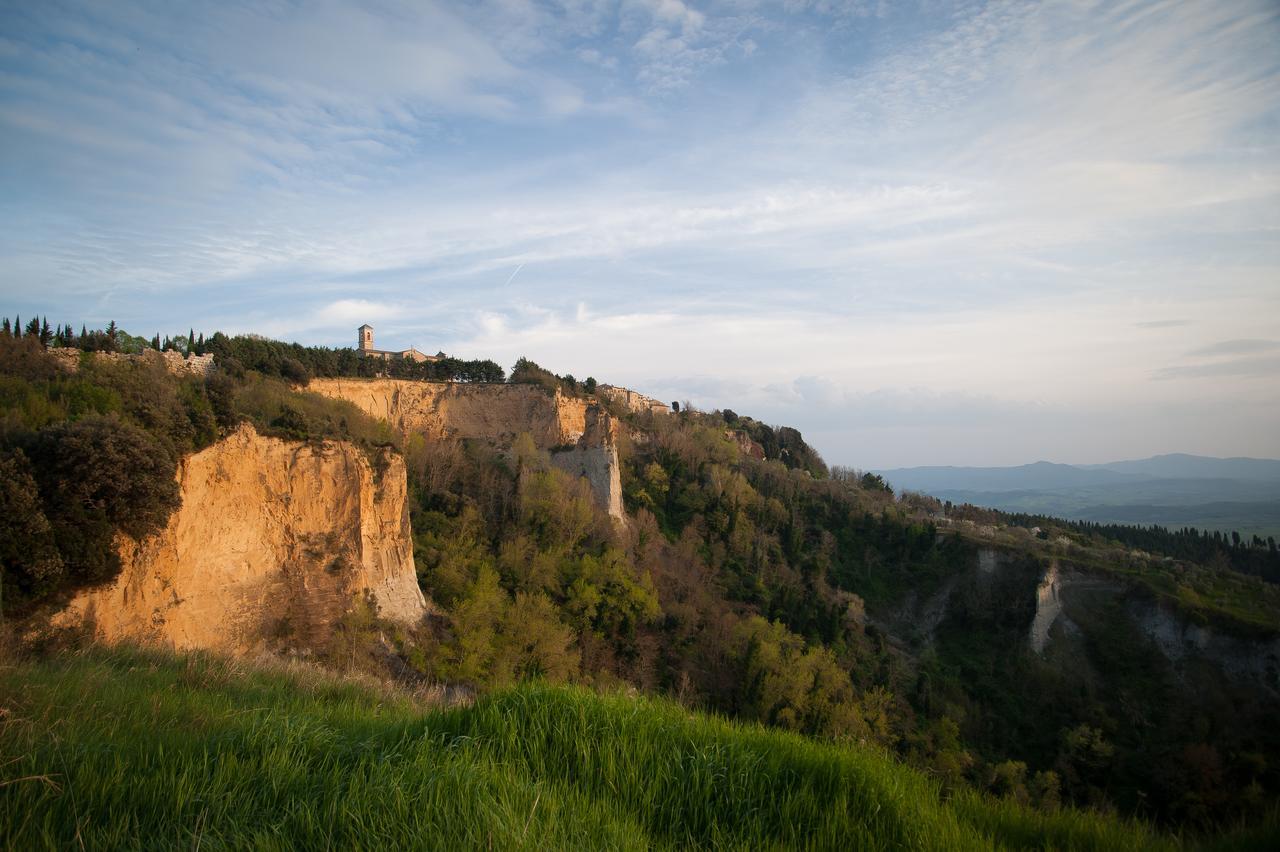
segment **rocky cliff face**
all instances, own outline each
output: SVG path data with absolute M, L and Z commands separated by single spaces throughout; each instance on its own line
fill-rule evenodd
M 376 379 L 315 379 L 306 387 L 309 391 L 349 401 L 371 416 L 385 420 L 404 433 L 414 432 L 437 438 L 449 437 L 482 438 L 502 444 L 510 443 L 519 434 L 528 432 L 539 447 L 550 448 L 577 444 L 587 431 L 588 410 L 603 413 L 589 400 L 564 396 L 558 392 L 553 396 L 533 385 L 472 384 Z M 611 427 L 607 427 L 602 437 L 611 436 Z
M 599 505 L 615 519 L 625 520 L 616 443 L 616 422 L 594 401 L 548 393 L 533 385 L 468 384 L 380 379 L 315 379 L 307 386 L 309 391 L 351 402 L 371 416 L 385 420 L 405 434 L 416 433 L 432 438 L 479 438 L 507 447 L 519 434 L 528 433 L 539 448 L 550 450 L 553 462 L 564 471 L 587 478 Z
M 324 641 L 355 598 L 370 594 L 384 617 L 407 623 L 418 622 L 429 610 L 417 583 L 406 503 L 406 478 L 403 459 L 393 456 L 379 477 L 361 450 L 344 442 L 305 444 L 260 436 L 247 425 L 227 438 L 183 461 L 177 473 L 183 502 L 163 531 L 142 541 L 121 541 L 122 572 L 111 585 L 79 594 L 56 620 L 62 624 L 89 623 L 102 638 L 155 642 L 179 648 L 205 648 L 244 653 L 276 638 L 314 647 Z

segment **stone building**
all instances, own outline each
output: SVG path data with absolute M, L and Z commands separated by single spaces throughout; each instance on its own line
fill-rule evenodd
M 442 351 L 433 356 L 426 354 L 414 348 L 398 351 L 382 350 L 374 349 L 373 326 L 365 324 L 358 328 L 358 343 L 357 350 L 362 357 L 377 357 L 386 360 L 399 358 L 412 360 L 416 362 L 438 361 L 447 356 Z

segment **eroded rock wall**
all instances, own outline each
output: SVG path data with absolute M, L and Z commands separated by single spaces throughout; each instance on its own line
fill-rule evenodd
M 205 648 L 244 653 L 276 639 L 313 647 L 324 641 L 355 599 L 371 593 L 384 617 L 407 623 L 418 622 L 429 609 L 417 583 L 406 502 L 406 477 L 403 459 L 392 455 L 379 477 L 361 449 L 342 441 L 307 444 L 260 436 L 247 424 L 222 441 L 183 460 L 177 473 L 183 502 L 163 531 L 140 542 L 121 541 L 122 572 L 111 585 L 79 594 L 57 620 L 64 625 L 88 621 L 103 639 L 154 642 L 181 649 Z
M 1128 600 L 1126 609 L 1136 623 L 1167 659 L 1180 669 L 1200 661 L 1209 663 L 1236 680 L 1251 680 L 1264 684 L 1274 692 L 1280 691 L 1280 638 L 1248 637 L 1234 636 L 1208 625 L 1196 623 L 1177 612 L 1172 606 L 1145 599 Z
M 438 438 L 448 437 L 483 438 L 501 444 L 509 444 L 519 433 L 528 432 L 539 447 L 552 448 L 576 444 L 586 434 L 588 409 L 599 409 L 584 399 L 567 397 L 557 392 L 554 396 L 533 385 L 475 384 L 378 379 L 315 379 L 307 386 L 307 390 L 334 398 L 347 400 L 371 416 L 385 420 L 404 433 L 418 433 Z
M 306 388 L 312 392 L 349 401 L 369 415 L 386 421 L 405 434 L 417 433 L 433 438 L 477 438 L 508 447 L 520 433 L 528 433 L 539 448 L 549 450 L 556 467 L 587 479 L 599 506 L 617 520 L 625 520 L 614 420 L 601 406 L 587 399 L 547 393 L 534 385 L 469 384 L 381 379 L 315 379 Z

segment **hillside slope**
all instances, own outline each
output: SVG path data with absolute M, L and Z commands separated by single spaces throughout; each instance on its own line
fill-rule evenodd
M 689 713 L 673 703 L 535 686 L 498 693 L 468 708 L 430 710 L 406 696 L 344 682 L 314 670 L 259 670 L 207 656 L 180 657 L 102 650 L 43 661 L 9 661 L 0 670 L 0 750 L 16 757 L 0 765 L 0 842 L 7 848 L 171 848 L 539 848 L 810 848 L 817 849 L 1176 848 L 1177 844 L 1134 823 L 1068 810 L 1048 815 L 964 792 L 946 800 L 937 784 L 865 747 L 829 744 Z

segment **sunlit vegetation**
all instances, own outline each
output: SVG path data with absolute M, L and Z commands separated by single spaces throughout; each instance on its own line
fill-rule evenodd
M 13 757 L 0 765 L 0 835 L 14 848 L 225 848 L 663 848 L 990 849 L 995 848 L 1176 849 L 1178 840 L 1116 817 L 1064 809 L 1050 812 L 972 792 L 953 793 L 869 747 L 818 743 L 800 736 L 690 713 L 672 702 L 534 685 L 496 692 L 467 707 L 437 709 L 413 695 L 339 679 L 316 669 L 246 666 L 209 657 L 98 650 L 46 659 L 7 660 L 0 669 L 0 750 Z

